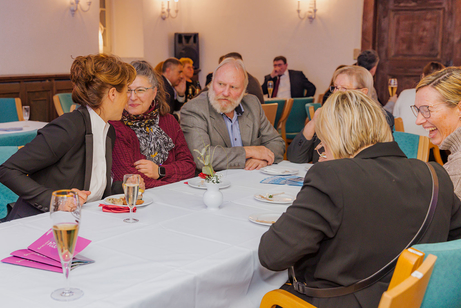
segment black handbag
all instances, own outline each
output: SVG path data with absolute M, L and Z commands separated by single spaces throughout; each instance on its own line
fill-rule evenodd
M 296 291 L 311 297 L 324 298 L 341 296 L 353 293 L 366 288 L 377 282 L 388 274 L 394 269 L 400 254 L 382 268 L 370 276 L 351 285 L 331 288 L 324 288 L 322 289 L 309 287 L 304 283 L 297 281 L 295 275 L 293 266 L 288 269 L 289 276 Z M 419 242 L 427 230 L 433 218 L 438 200 L 439 187 L 438 178 L 434 169 L 429 163 L 426 163 L 430 172 L 432 180 L 432 198 L 424 221 L 417 233 L 406 247 L 402 251 Z

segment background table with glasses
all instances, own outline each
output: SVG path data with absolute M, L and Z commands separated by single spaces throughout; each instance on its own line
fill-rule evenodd
M 135 224 L 128 224 L 121 221 L 130 214 L 103 213 L 98 206 L 99 202 L 89 203 L 83 207 L 80 235 L 93 241 L 81 254 L 97 262 L 73 270 L 70 275 L 71 286 L 81 288 L 85 294 L 80 300 L 64 304 L 50 299 L 51 292 L 63 286 L 64 278 L 62 274 L 0 263 L 0 298 L 4 307 L 129 307 L 259 307 L 260 300 L 266 292 L 280 287 L 287 279 L 287 272 L 274 272 L 264 269 L 259 262 L 257 253 L 260 237 L 269 227 L 249 222 L 248 217 L 253 213 L 284 212 L 287 206 L 261 202 L 254 199 L 253 194 L 267 192 L 285 192 L 295 196 L 301 187 L 282 185 L 260 184 L 261 180 L 270 177 L 258 171 L 230 170 L 224 172 L 226 179 L 230 180 L 232 186 L 222 190 L 225 202 L 220 209 L 215 211 L 207 210 L 203 204 L 202 197 L 204 190 L 193 188 L 181 182 L 147 190 L 145 195 L 154 198 L 154 203 L 138 209 L 134 216 L 141 221 Z M 0 224 L 0 255 L 3 259 L 12 251 L 25 248 L 52 227 L 48 213 Z M 285 161 L 278 165 L 298 169 L 300 177 L 305 175 L 308 164 L 295 164 Z
M 0 146 L 19 146 L 24 145 L 34 139 L 37 134 L 37 130 L 45 126 L 48 122 L 28 121 L 14 121 L 10 122 L 0 123 Z M 22 130 L 4 130 L 7 129 L 14 129 L 16 128 L 22 128 Z

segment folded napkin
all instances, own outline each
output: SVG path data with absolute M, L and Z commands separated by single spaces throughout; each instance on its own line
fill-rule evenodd
M 270 184 L 280 185 L 299 186 L 303 186 L 304 177 L 294 176 L 272 176 L 274 177 L 269 177 L 264 179 L 259 183 Z
M 128 206 L 122 206 L 114 205 L 100 204 L 99 207 L 102 207 L 102 211 L 104 212 L 119 213 L 125 213 L 130 212 L 130 210 Z M 136 212 L 136 207 L 134 207 L 132 212 Z

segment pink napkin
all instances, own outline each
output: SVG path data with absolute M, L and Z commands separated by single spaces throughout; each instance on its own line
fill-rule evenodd
M 103 212 L 120 213 L 129 213 L 130 211 L 129 207 L 127 206 L 109 205 L 103 204 L 98 205 L 101 207 Z M 133 209 L 133 212 L 136 212 L 137 208 L 135 206 Z

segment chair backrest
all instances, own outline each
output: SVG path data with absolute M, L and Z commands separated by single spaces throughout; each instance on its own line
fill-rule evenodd
M 403 119 L 399 117 L 395 118 L 394 121 L 395 131 L 401 132 L 405 132 L 404 128 Z
M 73 104 L 72 104 L 70 108 L 70 112 L 74 112 L 73 111 L 80 107 L 80 104 L 75 103 Z
M 399 308 L 403 307 L 408 308 L 418 308 L 420 307 L 434 267 L 437 257 L 431 254 L 427 256 L 423 263 L 402 282 L 391 289 L 383 293 L 378 308 Z M 445 307 L 443 306 L 433 306 L 436 307 Z
M 437 256 L 437 260 L 421 308 L 438 307 L 450 308 L 461 307 L 461 240 L 456 240 L 441 243 L 423 244 L 418 244 L 413 247 L 423 252 Z
M 393 134 L 394 135 L 394 139 L 398 144 L 401 149 L 405 154 L 409 158 L 416 158 L 421 160 L 427 162 L 429 158 L 429 146 L 430 142 L 428 137 L 402 132 L 395 131 Z
M 22 104 L 20 98 L 0 98 L 0 123 L 10 122 L 15 121 L 23 121 L 22 106 Z
M 272 99 L 265 102 L 267 103 L 277 103 L 278 105 L 275 119 L 274 126 L 277 129 L 279 126 L 279 122 L 281 117 L 287 100 L 285 99 L 276 99 L 272 100 Z
M 441 165 L 442 165 L 443 167 L 444 163 L 441 156 L 439 147 L 438 146 L 433 144 L 433 143 L 429 141 L 429 146 L 430 150 L 432 150 L 434 157 L 435 161 Z
M 307 113 L 305 107 L 306 103 L 313 103 L 314 97 L 307 97 L 305 98 L 293 98 L 293 105 L 286 124 L 286 133 L 290 135 L 288 139 L 293 139 L 295 135 L 301 131 L 304 127 L 307 116 Z
M 1 134 L 0 137 L 0 146 L 22 146 L 28 143 L 34 139 L 37 135 L 37 130 L 30 130 L 32 131 L 27 131 L 10 134 Z
M 263 110 L 264 110 L 266 116 L 270 123 L 274 126 L 275 124 L 276 115 L 277 111 L 278 105 L 277 103 L 271 103 L 269 104 L 263 104 L 261 105 Z
M 272 308 L 276 305 L 285 308 L 316 308 L 316 307 L 305 301 L 293 294 L 281 289 L 277 289 L 269 292 L 264 295 L 260 304 L 260 308 Z
M 321 107 L 321 104 L 319 103 L 307 103 L 305 106 L 306 112 L 308 116 L 309 120 L 310 121 L 311 121 L 313 117 L 316 110 Z
M 324 93 L 322 93 L 318 95 L 317 103 L 322 104 L 323 102 Z
M 62 114 L 70 112 L 71 106 L 74 104 L 72 100 L 72 94 L 70 93 L 61 93 L 53 96 L 53 99 L 54 105 L 59 116 L 63 115 Z
M 7 216 L 7 204 L 13 202 L 15 202 L 18 198 L 18 196 L 12 192 L 9 188 L 0 183 L 0 219 L 2 219 Z M 0 146 L 0 165 L 2 164 L 18 150 L 18 146 Z

